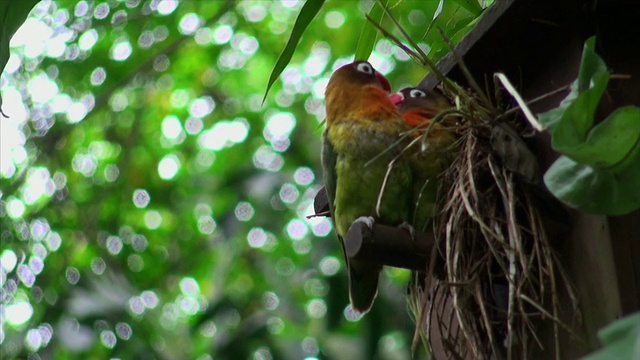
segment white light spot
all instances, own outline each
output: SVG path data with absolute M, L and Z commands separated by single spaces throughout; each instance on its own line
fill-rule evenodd
M 107 17 L 109 13 L 110 9 L 108 4 L 106 3 L 100 3 L 96 8 L 94 12 L 94 17 L 97 19 L 103 19 Z
M 259 248 L 263 247 L 266 243 L 268 238 L 267 239 L 267 235 L 263 229 L 259 228 L 254 228 L 249 231 L 249 232 L 247 236 L 247 239 L 250 246 L 254 248 Z
M 123 61 L 127 59 L 131 55 L 132 51 L 132 47 L 129 41 L 125 40 L 121 41 L 115 43 L 113 47 L 111 48 L 110 53 L 111 58 L 116 61 Z
M 275 114 L 269 118 L 265 127 L 264 134 L 265 138 L 270 141 L 280 140 L 284 138 L 288 138 L 290 134 L 296 125 L 296 121 L 294 117 L 291 113 L 285 112 L 280 112 Z
M 150 196 L 148 192 L 146 190 L 142 189 L 136 189 L 133 194 L 133 199 L 134 205 L 138 208 L 144 208 L 149 204 L 150 200 Z
M 229 42 L 233 35 L 233 28 L 228 25 L 222 25 L 218 27 L 213 31 L 213 38 L 216 44 L 220 45 Z
M 100 337 L 102 343 L 105 347 L 110 348 L 114 348 L 117 342 L 117 339 L 113 331 L 107 330 L 105 330 L 101 332 Z
M 29 267 L 33 274 L 37 275 L 41 273 L 44 267 L 44 263 L 42 259 L 40 257 L 36 256 L 32 256 L 29 260 Z M 41 246 L 43 245 L 39 244 L 37 245 Z
M 176 0 L 161 0 L 159 4 L 157 6 L 157 10 L 160 15 L 168 15 L 170 14 L 176 9 L 178 5 L 178 1 Z
M 8 323 L 15 325 L 20 325 L 26 323 L 32 317 L 33 313 L 33 309 L 31 305 L 27 302 L 19 302 L 14 304 L 6 306 L 6 310 L 3 312 L 4 318 Z
M 217 123 L 210 129 L 203 132 L 200 136 L 198 140 L 199 145 L 203 148 L 213 150 L 221 150 L 222 148 L 231 146 L 234 144 L 243 142 L 246 138 L 248 134 L 248 124 L 245 119 L 240 118 L 233 121 L 221 121 Z
M 182 131 L 182 126 L 179 120 L 176 116 L 170 115 L 165 117 L 162 123 L 162 132 L 165 137 L 172 140 L 177 139 L 181 135 Z
M 267 292 L 263 295 L 262 300 L 264 307 L 268 310 L 276 310 L 279 305 L 280 300 L 279 299 L 277 295 L 273 292 Z
M 120 253 L 123 247 L 123 243 L 121 239 L 119 237 L 115 236 L 110 236 L 107 238 L 106 245 L 107 249 L 112 255 L 116 255 Z
M 244 12 L 244 16 L 248 21 L 253 22 L 257 22 L 261 21 L 266 17 L 267 11 L 263 4 L 259 2 L 253 4 L 247 7 Z
M 288 223 L 287 228 L 287 232 L 290 237 L 294 240 L 300 240 L 304 238 L 308 233 L 308 228 L 304 222 L 298 219 L 293 219 Z
M 191 135 L 193 135 L 197 134 L 201 132 L 203 127 L 203 123 L 201 119 L 191 117 L 189 118 L 188 118 L 185 124 L 185 128 L 187 133 Z
M 42 336 L 38 330 L 36 329 L 32 329 L 27 332 L 27 333 L 25 337 L 25 346 L 30 350 L 28 351 L 34 352 L 38 350 L 42 345 L 43 341 Z
M 319 75 L 323 72 L 327 65 L 326 59 L 321 58 L 317 56 L 312 56 L 306 60 L 303 66 L 304 73 L 308 76 L 315 76 Z
M 294 179 L 297 184 L 302 185 L 307 185 L 311 184 L 314 180 L 315 176 L 313 172 L 310 168 L 306 167 L 300 167 L 295 171 L 294 175 Z
M 349 304 L 345 309 L 343 313 L 346 319 L 351 322 L 356 322 L 360 320 L 365 315 L 361 313 L 352 308 L 353 307 Z
M 186 35 L 190 35 L 196 32 L 200 27 L 202 22 L 200 18 L 197 14 L 193 13 L 189 13 L 184 15 L 180 21 L 179 30 L 182 34 Z
M 165 156 L 158 164 L 158 172 L 160 177 L 164 180 L 170 180 L 174 178 L 179 170 L 181 165 L 178 157 L 174 154 L 170 154 Z
M 67 94 L 61 93 L 62 94 L 58 94 L 51 100 L 50 105 L 52 111 L 56 113 L 65 113 L 68 109 L 72 103 L 72 101 L 71 97 Z
M 67 112 L 67 118 L 69 122 L 73 124 L 79 122 L 85 118 L 87 114 L 88 110 L 86 106 L 81 102 L 74 102 L 68 107 Z
M 300 194 L 300 193 L 295 185 L 289 183 L 285 183 L 281 188 L 279 194 L 280 198 L 283 202 L 287 204 L 291 204 L 295 202 L 298 198 Z
M 211 216 L 212 215 L 203 215 L 198 218 L 198 230 L 203 234 L 207 235 L 212 234 L 215 230 L 217 226 L 217 225 L 215 221 Z
M 65 276 L 68 282 L 73 285 L 77 284 L 80 279 L 80 273 L 78 269 L 74 267 L 68 267 L 66 271 Z
M 322 259 L 319 266 L 322 273 L 327 276 L 331 276 L 336 274 L 339 270 L 340 268 L 340 263 L 337 258 L 336 258 L 332 256 L 327 256 Z
M 16 219 L 21 218 L 25 211 L 26 211 L 26 207 L 22 201 L 16 198 L 10 198 L 7 202 L 7 213 L 11 218 Z
M 96 86 L 100 85 L 105 81 L 106 77 L 106 72 L 104 68 L 102 67 L 98 67 L 92 72 L 91 77 L 91 81 L 92 85 Z
M 312 299 L 307 305 L 307 313 L 310 317 L 315 318 L 321 318 L 325 316 L 327 311 L 327 307 L 325 302 L 323 300 L 319 299 Z
M 9 250 L 8 249 L 3 251 L 1 256 L 0 257 L 0 264 L 3 269 L 8 273 L 12 271 L 15 267 L 17 263 L 17 257 L 13 250 Z
M 46 74 L 42 73 L 33 77 L 32 77 L 27 86 L 31 95 L 32 100 L 37 103 L 45 103 L 54 97 L 58 93 L 59 89 L 56 83 L 49 78 Z
M 151 291 L 143 291 L 140 297 L 141 297 L 142 300 L 145 307 L 151 309 L 155 308 L 158 305 L 159 301 L 158 297 L 155 292 Z
M 199 286 L 197 282 L 194 278 L 190 277 L 184 277 L 180 282 L 180 288 L 184 295 L 195 297 L 200 294 L 200 290 Z
M 241 52 L 247 55 L 251 55 L 253 54 L 258 50 L 259 46 L 257 39 L 251 36 L 247 36 L 240 41 L 238 47 Z
M 126 323 L 118 323 L 116 326 L 116 332 L 118 336 L 119 337 L 124 340 L 128 340 L 131 337 L 132 333 L 132 328 Z
M 98 33 L 95 29 L 91 29 L 85 32 L 79 37 L 78 44 L 79 49 L 83 51 L 87 51 L 91 49 L 97 42 L 99 37 Z
M 327 83 L 328 85 L 328 79 L 326 78 L 322 78 L 316 81 L 315 81 L 312 87 L 312 94 L 315 98 L 322 99 L 324 98 L 324 93 L 326 89 Z
M 215 103 L 211 97 L 208 96 L 196 99 L 191 103 L 189 111 L 190 115 L 196 118 L 201 118 L 205 116 L 210 114 L 215 108 Z
M 339 28 L 343 25 L 345 21 L 345 17 L 344 16 L 341 12 L 337 11 L 329 11 L 325 16 L 325 24 L 330 28 L 335 29 Z
M 147 227 L 148 228 L 152 230 L 159 228 L 162 222 L 162 217 L 161 215 L 158 211 L 152 210 L 146 212 L 144 220 Z
M 239 202 L 235 209 L 235 214 L 238 220 L 245 222 L 250 220 L 253 216 L 255 213 L 255 211 L 253 207 L 250 203 L 246 202 Z

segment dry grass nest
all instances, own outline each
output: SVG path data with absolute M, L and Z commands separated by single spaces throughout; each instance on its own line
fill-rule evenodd
M 416 320 L 416 333 L 412 350 L 421 338 L 427 349 L 454 359 L 483 358 L 503 359 L 529 358 L 534 347 L 544 348 L 545 344 L 536 330 L 542 326 L 552 329 L 555 357 L 559 359 L 559 332 L 563 329 L 570 332 L 570 328 L 560 321 L 559 293 L 568 294 L 573 312 L 577 315 L 576 296 L 550 243 L 540 203 L 541 184 L 533 185 L 522 179 L 528 177 L 506 163 L 526 163 L 525 159 L 517 158 L 534 156 L 526 147 L 505 152 L 491 142 L 497 126 L 508 126 L 523 145 L 520 135 L 523 122 L 515 117 L 515 112 L 499 112 L 486 106 L 486 100 L 472 95 L 467 90 L 461 98 L 461 89 L 457 87 L 452 90 L 442 89 L 450 97 L 456 99 L 456 111 L 460 119 L 455 129 L 459 136 L 458 153 L 452 164 L 442 176 L 438 217 L 434 220 L 433 231 L 438 244 L 424 273 L 413 278 L 409 294 L 409 303 Z

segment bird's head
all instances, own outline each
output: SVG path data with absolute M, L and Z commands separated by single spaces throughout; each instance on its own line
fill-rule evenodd
M 446 110 L 452 108 L 448 99 L 438 91 L 415 87 L 405 88 L 394 94 L 390 95 L 391 102 L 398 107 L 408 125 L 413 126 L 417 126 Z
M 327 92 L 334 86 L 342 86 L 345 84 L 350 84 L 356 86 L 360 86 L 371 85 L 379 87 L 385 91 L 390 92 L 390 86 L 388 81 L 382 74 L 375 70 L 373 66 L 367 61 L 355 61 L 355 62 L 342 66 L 333 73 L 330 79 L 327 88 Z
M 329 80 L 325 93 L 325 99 L 327 115 L 327 126 L 331 126 L 334 121 L 340 119 L 366 119 L 370 120 L 379 119 L 398 118 L 399 113 L 397 108 L 390 102 L 388 94 L 390 87 L 388 80 L 381 74 L 367 61 L 357 61 L 341 67 L 334 72 Z

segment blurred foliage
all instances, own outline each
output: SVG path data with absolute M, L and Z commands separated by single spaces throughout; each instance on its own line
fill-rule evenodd
M 372 312 L 361 319 L 348 318 L 344 312 L 347 304 L 346 279 L 339 246 L 327 219 L 306 218 L 321 180 L 319 154 L 324 88 L 333 69 L 351 60 L 372 1 L 327 1 L 305 31 L 289 63 L 262 105 L 267 80 L 303 5 L 302 1 L 172 1 L 144 0 L 40 1 L 11 41 L 11 54 L 0 80 L 5 113 L 11 118 L 1 120 L 0 205 L 1 358 L 42 359 L 298 359 L 307 358 L 408 359 L 413 326 L 406 310 L 405 291 L 408 272 L 389 268 L 381 278 L 380 294 Z M 437 32 L 424 29 L 440 27 L 456 41 L 471 28 L 476 17 L 454 2 L 404 0 L 389 4 L 404 26 L 436 60 L 447 51 Z M 369 61 L 398 88 L 415 84 L 426 74 L 407 56 L 384 39 L 377 41 Z

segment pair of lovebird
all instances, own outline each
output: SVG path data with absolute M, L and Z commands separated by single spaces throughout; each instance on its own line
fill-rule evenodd
M 425 231 L 430 225 L 434 216 L 438 186 L 438 175 L 442 174 L 451 163 L 451 154 L 457 138 L 453 130 L 438 123 L 430 124 L 431 120 L 440 113 L 453 107 L 443 95 L 426 89 L 408 88 L 391 95 L 389 82 L 366 61 L 357 61 L 340 67 L 332 75 L 325 91 L 326 111 L 326 130 L 323 135 L 322 161 L 324 173 L 324 180 L 335 229 L 345 254 L 349 277 L 349 297 L 352 308 L 363 314 L 370 309 L 377 294 L 378 280 L 382 264 L 346 258 L 344 240 L 351 225 L 356 221 L 363 221 L 371 228 L 375 222 L 391 226 L 400 226 L 410 230 Z M 428 129 L 427 142 L 420 141 Z

